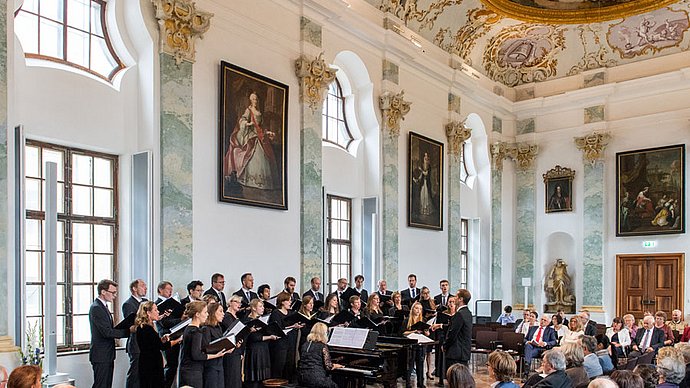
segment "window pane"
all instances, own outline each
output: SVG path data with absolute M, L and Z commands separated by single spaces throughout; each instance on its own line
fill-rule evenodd
M 40 20 L 40 54 L 57 58 L 63 58 L 63 48 L 62 25 L 42 18 Z
M 26 315 L 31 316 L 42 315 L 42 286 L 38 285 L 26 285 Z
M 103 279 L 113 279 L 112 267 L 113 268 L 113 255 L 107 255 L 95 254 L 94 257 L 94 282 L 97 282 Z
M 103 253 L 113 253 L 113 227 L 108 225 L 94 225 L 94 252 Z
M 65 254 L 63 253 L 58 253 L 57 256 L 57 282 L 63 282 L 65 281 L 64 270 L 64 266 Z
M 39 151 L 38 147 L 25 146 L 25 156 L 24 163 L 25 175 L 28 177 L 33 177 L 40 178 L 39 161 Z M 16 21 L 15 24 L 16 27 Z
M 41 181 L 36 179 L 26 178 L 25 183 L 25 206 L 27 210 L 41 210 Z
M 64 213 L 64 183 L 57 183 L 56 194 L 56 208 L 58 213 Z M 41 201 L 41 210 L 45 210 L 46 190 L 46 182 L 42 180 L 41 185 L 42 194 Z
M 85 31 L 89 31 L 90 15 L 90 0 L 68 0 L 67 5 L 67 23 L 68 25 Z
M 65 285 L 57 285 L 56 289 L 57 297 L 57 314 L 65 314 Z M 58 321 L 60 320 L 58 316 Z M 58 333 L 59 335 L 59 331 L 58 329 Z
M 68 28 L 67 35 L 67 61 L 89 69 L 89 50 L 90 46 L 89 37 L 89 33 L 71 28 Z
M 90 327 L 88 317 L 88 315 L 83 315 L 79 316 L 73 316 L 73 341 L 75 344 L 82 343 L 86 343 L 90 342 Z
M 63 22 L 63 0 L 39 0 L 40 10 L 40 15 L 52 19 L 59 22 Z
M 25 254 L 25 274 L 26 282 L 42 282 L 41 252 L 27 251 Z
M 72 187 L 72 213 L 76 215 L 86 215 L 88 216 L 93 215 L 92 210 L 92 196 L 93 190 L 91 187 L 87 187 L 74 185 Z
M 91 43 L 91 69 L 96 72 L 105 76 L 109 75 L 117 65 L 117 64 L 110 54 L 109 50 L 105 41 L 103 38 L 92 36 Z
M 331 244 L 330 248 L 331 262 L 332 264 L 339 263 L 339 251 L 336 244 Z
M 94 185 L 104 187 L 113 188 L 112 179 L 112 162 L 111 160 L 95 157 L 94 160 Z
M 74 223 L 72 227 L 72 246 L 74 252 L 92 252 L 91 229 L 91 225 L 87 224 L 79 223 Z
M 58 346 L 65 345 L 65 317 L 64 315 L 62 316 L 57 316 L 56 338 L 57 344 Z
M 92 159 L 90 156 L 77 154 L 72 154 L 72 177 L 73 183 L 88 185 L 92 185 Z
M 101 18 L 101 5 L 91 0 L 91 33 L 96 35 L 100 37 L 104 36 L 102 27 Z
M 64 152 L 43 148 L 43 176 L 45 179 L 46 163 L 49 162 L 54 162 L 57 166 L 56 172 L 57 174 L 57 181 L 64 181 Z
M 340 248 L 341 253 L 341 258 L 343 263 L 348 263 L 349 265 L 349 257 L 350 259 L 349 250 L 349 246 L 345 245 L 341 245 Z
M 31 12 L 36 13 L 38 13 L 39 9 L 38 10 L 39 4 L 39 0 L 24 0 L 22 4 L 21 9 Z
M 94 188 L 94 216 L 101 217 L 106 217 L 111 218 L 113 215 L 113 191 L 109 189 Z
M 88 283 L 92 282 L 92 270 L 91 266 L 92 260 L 92 256 L 89 254 L 73 254 L 73 266 L 72 270 L 73 274 L 73 281 L 79 283 Z
M 64 229 L 64 222 L 60 221 L 58 221 L 56 227 L 57 225 L 57 251 L 60 252 L 64 252 L 65 251 L 64 242 L 65 238 Z
M 339 239 L 341 238 L 339 226 L 338 228 L 338 221 L 334 220 L 333 219 L 330 223 L 330 228 L 331 236 L 329 236 L 333 239 Z
M 90 285 L 74 285 L 73 288 L 73 310 L 75 314 L 88 314 L 90 306 L 93 301 L 92 286 Z M 87 328 L 87 333 L 90 330 Z
M 27 219 L 25 223 L 25 241 L 26 249 L 37 250 L 42 250 L 41 241 L 41 221 L 33 219 Z

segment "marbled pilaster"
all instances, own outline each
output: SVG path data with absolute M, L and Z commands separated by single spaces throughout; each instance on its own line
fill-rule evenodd
M 604 221 L 602 215 L 606 213 L 604 207 L 604 163 L 600 160 L 593 163 L 584 163 L 584 195 L 583 250 L 583 289 L 584 289 L 582 305 L 587 306 L 603 306 L 603 243 Z
M 193 152 L 192 141 L 192 63 L 184 60 L 177 65 L 174 56 L 160 53 L 161 101 L 160 105 L 161 117 L 160 140 L 161 164 L 161 279 L 171 281 L 178 292 L 182 293 L 192 271 L 193 214 L 192 210 L 192 184 L 193 180 L 192 159 Z
M 502 299 L 502 244 L 502 216 L 501 218 L 502 206 L 501 200 L 502 194 L 502 169 L 492 168 L 491 197 L 492 219 L 491 236 L 491 244 L 492 260 L 491 269 L 492 299 Z
M 8 236 L 8 188 L 7 181 L 8 177 L 7 162 L 7 58 L 7 0 L 0 0 L 0 252 L 7 252 Z M 6 314 L 8 307 L 8 280 L 7 276 L 8 270 L 8 262 L 10 255 L 5 254 L 0 257 L 0 311 L 4 313 L 0 319 L 0 336 L 8 335 L 9 316 Z
M 533 167 L 523 169 L 518 169 L 516 176 L 517 197 L 516 210 L 516 249 L 515 272 L 513 288 L 514 302 L 520 302 L 524 303 L 524 293 L 521 283 L 521 278 L 531 278 L 533 287 L 529 288 L 529 302 L 534 304 L 534 286 L 535 282 L 534 275 L 534 249 L 535 233 L 534 229 L 535 223 L 535 171 Z
M 398 191 L 399 184 L 398 181 L 398 154 L 399 136 L 390 136 L 384 132 L 382 137 L 383 147 L 383 211 L 382 219 L 383 231 L 383 240 L 382 244 L 383 252 L 383 274 L 382 278 L 387 280 L 389 289 L 393 290 L 398 289 Z
M 456 290 L 460 287 L 461 279 L 461 207 L 460 195 L 461 189 L 460 171 L 461 167 L 459 158 L 449 153 L 449 159 L 448 194 L 449 198 L 448 205 L 448 253 L 449 257 L 448 266 L 448 278 L 451 290 Z
M 323 268 L 323 223 L 322 168 L 322 130 L 321 109 L 313 110 L 305 102 L 301 107 L 302 126 L 301 131 L 301 173 L 300 177 L 301 193 L 301 287 L 306 290 L 311 278 L 317 276 L 322 276 Z

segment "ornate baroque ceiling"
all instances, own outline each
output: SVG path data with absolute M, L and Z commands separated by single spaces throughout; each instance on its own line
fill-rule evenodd
M 663 0 L 366 0 L 376 7 L 397 17 L 408 27 L 446 51 L 458 55 L 469 65 L 496 81 L 511 86 L 575 75 L 588 70 L 615 66 L 679 52 L 690 50 L 689 18 L 690 0 L 675 1 Z

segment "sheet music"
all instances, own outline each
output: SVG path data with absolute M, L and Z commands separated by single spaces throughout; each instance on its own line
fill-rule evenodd
M 268 320 L 269 322 L 270 315 L 265 315 L 258 318 L 258 319 L 265 324 L 268 325 Z
M 284 329 L 283 331 L 286 335 L 291 331 L 294 329 L 292 328 L 288 329 Z
M 436 323 L 436 316 L 433 317 L 426 322 L 427 324 L 431 326 L 432 325 Z
M 333 346 L 361 349 L 364 347 L 369 333 L 369 329 L 338 327 L 334 327 L 328 345 Z
M 277 306 L 277 296 L 274 297 L 267 300 L 265 301 L 267 302 L 274 306 Z
M 192 319 L 191 318 L 184 321 L 183 321 L 177 325 L 171 328 L 170 331 L 171 334 L 175 333 L 189 325 L 192 321 Z
M 321 319 L 322 322 L 329 323 L 332 321 L 335 316 L 335 315 L 336 314 L 332 315 L 324 319 Z
M 246 326 L 241 322 L 237 322 L 233 328 L 227 332 L 227 333 L 226 337 L 230 338 L 231 337 L 235 338 L 234 337 Z
M 417 343 L 420 344 L 433 343 L 434 341 L 428 337 L 422 334 L 414 333 L 412 333 L 405 336 L 410 339 L 417 340 Z

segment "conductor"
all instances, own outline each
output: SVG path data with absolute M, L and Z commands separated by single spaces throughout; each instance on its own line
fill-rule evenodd
M 445 355 L 445 366 L 447 368 L 456 363 L 467 365 L 470 359 L 471 351 L 472 321 L 472 315 L 467 306 L 471 298 L 471 293 L 466 289 L 461 289 L 456 293 L 458 309 L 456 313 L 452 318 L 450 322 L 449 328 L 443 348 Z

